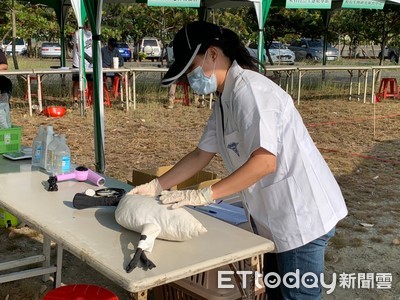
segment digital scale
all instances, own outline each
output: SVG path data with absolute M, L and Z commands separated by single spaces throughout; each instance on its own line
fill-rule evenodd
M 31 159 L 32 157 L 32 148 L 30 147 L 23 147 L 22 146 L 21 151 L 15 152 L 11 152 L 3 153 L 2 156 L 11 160 L 16 160 Z

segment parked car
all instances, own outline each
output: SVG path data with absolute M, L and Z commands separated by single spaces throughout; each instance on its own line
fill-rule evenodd
M 258 48 L 256 44 L 251 44 L 247 47 L 246 48 L 249 52 L 251 56 L 257 59 L 258 59 Z M 268 61 L 267 60 L 266 50 L 264 48 L 264 54 L 263 52 L 264 57 L 264 61 Z
M 27 51 L 27 44 L 24 39 L 20 38 L 16 38 L 15 48 L 16 54 L 21 55 L 26 55 Z M 3 50 L 7 55 L 11 55 L 12 53 L 12 41 L 4 40 L 2 48 L 3 48 Z
M 278 65 L 281 64 L 288 64 L 293 65 L 295 62 L 295 58 L 296 56 L 294 52 L 290 50 L 287 46 L 277 41 L 273 41 L 269 47 L 269 52 L 272 60 L 274 64 Z
M 323 39 L 318 39 L 302 38 L 297 40 L 292 41 L 292 42 L 288 48 L 294 52 L 296 56 L 296 60 L 302 60 L 304 59 L 320 61 L 323 57 Z M 339 51 L 335 48 L 328 44 L 327 50 L 326 54 L 327 60 L 334 60 L 338 58 Z
M 43 42 L 41 48 L 40 54 L 42 58 L 60 58 L 61 56 L 61 45 L 57 42 Z
M 132 57 L 132 53 L 130 48 L 128 44 L 124 42 L 117 42 L 117 46 L 118 50 L 125 62 L 128 61 L 130 61 Z
M 393 47 L 389 47 L 384 49 L 384 55 L 385 53 L 384 59 L 388 59 L 392 62 L 400 63 L 399 62 L 399 50 Z M 379 58 L 382 56 L 381 52 L 379 52 Z
M 133 57 L 134 61 L 145 59 L 149 59 L 152 61 L 161 59 L 161 47 L 160 43 L 158 39 L 154 37 L 145 37 L 141 39 L 135 44 L 133 51 Z
M 294 64 L 295 58 L 295 53 L 287 48 L 287 46 L 277 41 L 273 41 L 270 46 L 269 50 L 273 64 L 277 65 L 282 64 Z M 258 59 L 258 49 L 256 44 L 251 44 L 247 47 L 246 47 L 250 54 L 252 56 Z M 267 54 L 265 48 L 264 50 L 264 61 L 268 63 L 268 59 Z
M 168 43 L 164 50 L 165 54 L 165 58 L 167 62 L 167 66 L 169 67 L 174 61 L 175 60 L 173 50 L 173 41 L 169 42 L 171 43 Z

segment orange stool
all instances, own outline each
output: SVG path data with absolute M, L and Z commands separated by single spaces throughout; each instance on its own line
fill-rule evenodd
M 379 89 L 378 93 L 376 95 L 376 102 L 380 102 L 381 99 L 385 99 L 389 97 L 391 97 L 396 98 L 400 96 L 399 91 L 399 90 L 396 78 L 382 78 Z
M 63 286 L 50 291 L 44 296 L 43 300 L 95 300 L 93 299 L 100 300 L 117 300 L 119 299 L 115 294 L 108 290 L 99 286 L 82 284 L 73 285 Z
M 87 106 L 92 105 L 93 101 L 93 82 L 89 82 L 88 80 L 86 90 L 85 89 L 85 94 L 86 102 Z
M 105 104 L 109 107 L 111 107 L 111 100 L 110 93 L 107 86 L 107 82 L 103 80 L 103 98 L 104 104 Z
M 176 87 L 180 86 L 183 87 L 184 97 L 182 98 L 175 98 L 175 102 L 182 102 L 186 105 L 189 106 L 190 102 L 189 95 L 189 86 L 187 82 L 177 82 L 176 85 Z
M 120 93 L 120 85 L 121 77 L 119 75 L 115 75 L 113 80 L 113 84 L 112 88 L 113 96 L 115 99 L 119 97 Z M 124 82 L 122 77 L 122 79 L 122 85 Z
M 25 101 L 26 100 L 28 99 L 28 81 L 26 81 L 27 85 L 26 83 L 26 91 L 24 97 Z M 32 76 L 28 75 L 30 76 L 30 81 L 31 83 L 35 81 L 38 82 L 38 80 L 37 76 Z M 43 91 L 41 82 L 40 83 L 41 97 L 43 100 Z M 38 97 L 38 94 L 36 93 L 32 93 L 31 91 L 31 96 L 35 96 Z M 31 90 L 32 92 L 32 89 Z
M 87 107 L 93 104 L 93 82 L 89 82 L 88 80 L 86 91 L 85 91 Z M 103 81 L 103 90 L 104 104 L 105 104 L 110 107 L 111 107 L 111 101 L 109 92 L 107 87 L 106 82 Z

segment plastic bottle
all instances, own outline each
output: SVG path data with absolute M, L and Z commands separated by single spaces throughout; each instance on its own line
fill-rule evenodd
M 56 163 L 55 159 L 56 154 L 55 153 L 56 149 L 59 145 L 61 142 L 61 138 L 58 134 L 54 134 L 51 142 L 48 146 L 46 150 L 47 155 L 46 166 L 46 171 L 51 174 L 55 174 L 55 169 Z
M 44 125 L 40 125 L 38 132 L 38 133 L 34 139 L 33 141 L 32 148 L 32 166 L 35 166 L 39 167 L 41 162 L 42 154 L 43 142 L 45 133 L 45 129 Z
M 44 136 L 44 138 L 42 146 L 42 154 L 40 166 L 41 168 L 46 169 L 47 163 L 47 148 L 52 141 L 54 132 L 53 126 L 49 126 L 51 125 L 47 126 Z
M 53 173 L 56 174 L 62 174 L 69 173 L 70 171 L 71 162 L 71 157 L 70 150 L 66 142 L 66 140 L 65 135 L 61 135 L 60 140 L 54 152 L 54 162 Z

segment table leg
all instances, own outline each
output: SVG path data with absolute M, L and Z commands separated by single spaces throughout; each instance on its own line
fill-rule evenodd
M 133 78 L 132 82 L 133 96 L 133 108 L 135 111 L 136 107 L 136 75 L 134 71 L 132 74 L 132 80 Z
M 245 299 L 255 299 L 255 276 L 256 272 L 258 269 L 259 260 L 257 256 L 249 258 L 248 258 L 244 260 L 244 267 L 245 271 L 249 271 L 248 274 L 250 275 L 246 276 L 248 280 L 244 288 L 246 295 L 242 298 Z
M 61 286 L 62 270 L 63 250 L 63 249 L 61 245 L 59 244 L 57 244 L 57 248 L 56 263 L 56 270 L 54 282 L 54 288 L 60 287 Z
M 132 101 L 132 86 L 130 84 L 131 77 L 131 73 L 128 73 L 127 77 L 128 79 L 128 89 L 129 87 L 128 94 L 129 97 L 128 102 L 128 107 L 129 105 Z
M 365 72 L 364 77 L 365 75 L 364 82 L 364 96 L 363 100 L 365 104 L 366 102 L 367 86 L 368 78 L 368 70 L 365 70 Z
M 348 71 L 350 75 L 350 81 L 349 92 L 349 96 L 348 100 L 350 101 L 352 98 L 352 84 L 353 72 L 352 70 L 348 70 Z
M 288 93 L 289 93 L 289 76 L 288 72 L 285 72 L 286 77 L 285 75 L 286 80 L 285 84 L 286 83 L 285 91 Z
M 44 235 L 43 240 L 43 254 L 45 259 L 42 264 L 43 268 L 47 268 L 50 267 L 50 259 L 51 243 L 51 239 L 46 235 Z M 45 274 L 42 279 L 44 283 L 45 282 L 49 280 L 49 274 Z
M 288 71 L 290 72 L 291 84 L 290 91 L 290 95 L 293 95 L 294 81 L 294 72 L 292 71 Z
M 374 103 L 375 101 L 374 96 L 375 98 L 375 77 L 377 73 L 377 70 L 373 69 L 372 74 L 372 83 L 371 98 L 371 103 Z M 379 69 L 378 72 L 379 74 Z
M 124 75 L 125 92 L 126 100 L 126 105 L 128 111 L 129 103 L 129 77 L 127 72 L 125 72 Z
M 303 77 L 302 71 L 299 70 L 298 88 L 297 98 L 297 102 L 298 106 L 300 104 L 301 86 L 301 81 L 302 75 Z
M 32 103 L 31 86 L 31 82 L 30 75 L 27 76 L 27 81 L 28 97 L 29 113 L 32 118 Z
M 37 81 L 38 85 L 37 89 L 38 97 L 39 110 L 41 113 L 42 109 L 42 93 L 41 78 L 42 80 L 41 75 L 38 74 L 37 77 Z
M 361 88 L 361 82 L 362 70 L 358 70 L 358 91 L 357 95 L 358 97 L 358 101 L 360 100 Z
M 129 293 L 130 297 L 131 300 L 147 300 L 147 290 L 146 290 L 139 292 Z

